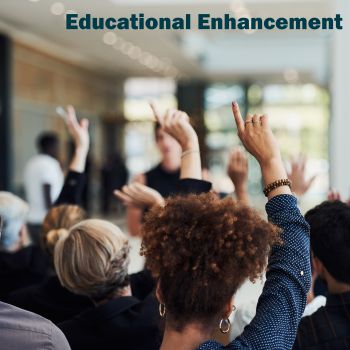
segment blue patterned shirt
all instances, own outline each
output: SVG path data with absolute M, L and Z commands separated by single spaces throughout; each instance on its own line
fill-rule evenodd
M 263 291 L 259 299 L 255 317 L 242 334 L 228 345 L 224 346 L 214 341 L 210 340 L 202 344 L 198 350 L 212 350 L 225 349 L 232 350 L 239 349 L 270 350 L 274 349 L 283 350 L 292 349 L 296 336 L 298 326 L 306 305 L 306 297 L 311 285 L 310 245 L 309 238 L 309 227 L 299 210 L 297 206 L 297 199 L 291 195 L 280 195 L 272 198 L 266 205 L 266 210 L 269 220 L 284 230 L 282 236 L 283 244 L 274 247 L 270 255 L 266 276 L 266 280 Z

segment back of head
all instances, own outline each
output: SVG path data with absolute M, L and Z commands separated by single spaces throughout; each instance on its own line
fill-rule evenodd
M 17 196 L 16 196 L 11 193 L 2 191 L 0 194 L 0 215 L 2 218 L 2 231 L 0 241 L 0 249 L 5 250 L 9 249 L 18 241 L 21 228 L 26 223 L 26 219 L 29 211 L 29 207 L 27 203 Z
M 55 155 L 55 154 L 58 150 L 59 140 L 57 134 L 53 132 L 44 132 L 39 135 L 37 139 L 37 147 L 39 152 L 42 153 L 51 155 Z
M 81 222 L 71 228 L 67 234 L 58 241 L 55 248 L 54 257 L 55 268 L 62 285 L 73 292 L 80 295 L 84 295 L 95 301 L 106 299 L 115 294 L 115 293 L 129 285 L 128 269 L 129 257 L 129 247 L 127 238 L 118 227 L 107 221 L 94 219 L 90 219 Z
M 260 276 L 266 265 L 266 260 L 272 244 L 279 241 L 279 232 L 277 228 L 263 220 L 257 212 L 250 208 L 237 203 L 232 198 L 220 199 L 213 194 L 203 194 L 201 195 L 178 196 L 168 199 L 166 206 L 162 209 L 156 208 L 152 210 L 147 214 L 143 229 L 144 238 L 142 246 L 142 254 L 146 256 L 147 265 L 155 277 L 159 278 L 159 283 L 161 298 L 167 310 L 167 319 L 176 330 L 181 330 L 188 322 L 198 322 L 208 324 L 215 323 L 234 294 L 246 278 L 255 279 Z
M 314 256 L 318 258 L 333 278 L 342 283 L 350 284 L 350 206 L 339 201 L 326 201 L 307 212 L 304 219 L 310 224 L 311 248 Z
M 45 218 L 43 222 L 42 235 L 42 241 L 44 250 L 51 256 L 53 256 L 54 249 L 57 242 L 60 236 L 65 234 L 70 228 L 79 222 L 84 220 L 88 217 L 86 211 L 82 208 L 76 205 L 60 205 L 54 207 L 50 209 Z

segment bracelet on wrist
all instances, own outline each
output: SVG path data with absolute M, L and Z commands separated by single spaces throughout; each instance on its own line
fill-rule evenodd
M 181 158 L 182 158 L 192 153 L 199 153 L 201 152 L 197 149 L 189 149 L 191 150 L 184 151 L 181 156 Z
M 278 188 L 283 186 L 287 186 L 291 188 L 292 183 L 291 182 L 289 179 L 279 179 L 281 180 L 277 180 L 272 183 L 268 184 L 264 189 L 263 192 L 266 197 L 268 196 L 270 192 Z

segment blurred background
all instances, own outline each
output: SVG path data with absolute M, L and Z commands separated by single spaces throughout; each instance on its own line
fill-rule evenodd
M 232 187 L 226 175 L 227 152 L 240 143 L 234 131 L 230 105 L 232 100 L 238 100 L 243 111 L 269 113 L 274 131 L 278 137 L 287 166 L 290 158 L 303 152 L 308 158 L 307 177 L 317 174 L 317 178 L 302 204 L 306 209 L 322 200 L 331 185 L 348 196 L 350 188 L 350 163 L 347 157 L 350 150 L 350 120 L 347 105 L 350 95 L 348 84 L 350 76 L 350 29 L 347 17 L 350 12 L 350 1 L 344 0 L 144 0 L 0 0 L 0 124 L 0 187 L 21 194 L 23 190 L 23 171 L 26 161 L 35 154 L 35 140 L 40 131 L 51 130 L 58 132 L 62 140 L 61 161 L 64 167 L 69 160 L 70 144 L 62 119 L 56 112 L 57 106 L 75 105 L 79 117 L 88 117 L 91 122 L 90 184 L 86 196 L 86 203 L 91 211 L 100 212 L 101 170 L 112 155 L 119 155 L 126 164 L 130 178 L 156 164 L 159 157 L 154 143 L 152 114 L 148 104 L 149 99 L 157 100 L 163 109 L 177 107 L 186 111 L 192 118 L 200 137 L 204 161 L 218 190 L 229 191 Z M 183 16 L 187 14 L 208 13 L 219 16 L 228 13 L 238 16 L 281 17 L 333 17 L 339 12 L 344 18 L 344 29 L 339 31 L 130 31 L 65 31 L 65 17 L 66 13 L 91 14 L 98 17 L 128 17 L 132 13 L 143 13 L 147 16 Z M 261 180 L 257 163 L 250 159 L 249 191 L 256 206 L 262 204 Z

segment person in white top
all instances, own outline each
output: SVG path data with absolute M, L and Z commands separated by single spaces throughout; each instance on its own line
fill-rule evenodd
M 57 198 L 62 188 L 64 177 L 61 167 L 57 159 L 59 147 L 59 140 L 55 133 L 47 133 L 40 134 L 37 140 L 37 146 L 40 153 L 29 160 L 25 167 L 24 174 L 24 187 L 27 201 L 30 207 L 30 211 L 28 217 L 28 225 L 33 243 L 39 244 L 41 224 L 48 210 Z

